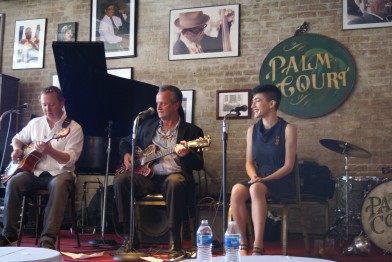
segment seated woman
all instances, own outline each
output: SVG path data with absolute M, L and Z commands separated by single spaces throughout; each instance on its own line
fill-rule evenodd
M 263 255 L 265 251 L 263 239 L 267 214 L 267 197 L 277 197 L 290 196 L 295 194 L 295 179 L 293 170 L 296 159 L 297 141 L 297 128 L 276 115 L 281 99 L 281 93 L 277 87 L 273 85 L 263 85 L 255 87 L 252 91 L 252 103 L 251 107 L 254 113 L 255 118 L 261 119 L 253 125 L 249 127 L 247 131 L 246 162 L 245 168 L 249 178 L 240 182 L 233 186 L 231 196 L 231 206 L 233 217 L 237 224 L 241 237 L 241 255 L 248 255 L 249 245 L 246 235 L 246 224 L 248 220 L 248 215 L 246 203 L 250 198 L 251 202 L 252 216 L 255 239 L 253 245 L 252 255 Z

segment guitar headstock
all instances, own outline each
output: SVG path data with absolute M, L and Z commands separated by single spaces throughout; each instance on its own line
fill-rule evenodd
M 186 143 L 186 147 L 191 148 L 195 148 L 202 149 L 209 147 L 211 143 L 211 140 L 210 136 L 205 136 L 194 140 L 190 141 Z
M 59 132 L 53 136 L 53 139 L 59 139 L 67 136 L 70 132 L 70 128 L 65 128 L 63 129 Z

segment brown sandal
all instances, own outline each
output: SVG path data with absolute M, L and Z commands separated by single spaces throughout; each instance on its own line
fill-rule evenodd
M 249 249 L 249 245 L 247 244 L 240 244 L 240 253 L 242 251 L 246 251 L 246 255 L 248 255 Z
M 265 253 L 265 252 L 264 248 L 254 247 L 253 246 L 252 255 L 253 256 L 257 256 L 266 254 Z

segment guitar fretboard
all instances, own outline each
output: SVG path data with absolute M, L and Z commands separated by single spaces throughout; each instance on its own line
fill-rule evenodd
M 175 147 L 171 147 L 173 148 L 164 149 L 157 152 L 151 155 L 149 155 L 141 159 L 141 165 L 145 165 L 144 164 L 149 162 L 160 158 L 173 153 L 175 152 Z

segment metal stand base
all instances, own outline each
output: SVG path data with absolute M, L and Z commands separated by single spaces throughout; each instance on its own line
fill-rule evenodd
M 96 239 L 98 240 L 89 240 L 87 243 L 91 245 L 98 246 L 116 246 L 118 245 L 116 241 L 114 240 Z
M 126 261 L 144 261 L 144 260 L 140 258 L 146 256 L 146 254 L 139 252 L 130 252 L 126 253 L 118 254 L 114 256 L 113 255 L 113 260 Z

